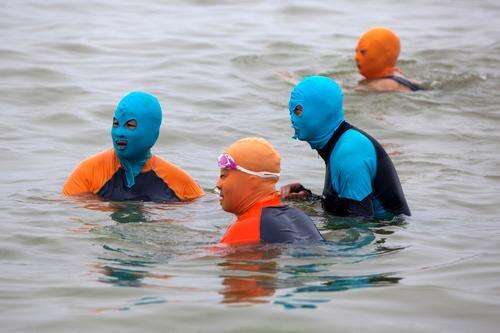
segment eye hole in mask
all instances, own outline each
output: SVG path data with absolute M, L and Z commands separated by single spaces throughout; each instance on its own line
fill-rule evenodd
M 293 111 L 296 116 L 300 117 L 303 113 L 303 107 L 301 105 L 297 105 L 294 109 Z
M 134 130 L 137 126 L 137 121 L 134 119 L 127 121 L 125 125 L 126 128 L 132 130 Z

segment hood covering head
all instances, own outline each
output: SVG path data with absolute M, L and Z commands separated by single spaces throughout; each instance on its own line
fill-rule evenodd
M 369 79 L 373 79 L 380 78 L 392 75 L 398 69 L 395 67 L 400 51 L 400 41 L 398 36 L 392 31 L 386 28 L 378 27 L 371 29 L 362 35 L 357 44 L 355 58 L 360 74 Z
M 289 102 L 289 109 L 292 126 L 295 131 L 294 138 L 303 141 L 307 141 L 313 149 L 321 149 L 327 142 L 344 119 L 343 108 L 343 93 L 341 87 L 333 80 L 329 78 L 321 76 L 312 76 L 306 78 L 297 84 L 292 90 Z
M 140 172 L 145 163 L 151 156 L 150 148 L 154 145 L 158 137 L 162 119 L 162 109 L 156 97 L 150 94 L 142 92 L 131 92 L 121 99 L 116 108 L 111 133 L 114 149 L 126 174 L 127 186 L 132 187 L 135 183 L 135 178 Z M 131 125 L 135 122 L 136 126 Z
M 227 175 L 219 180 L 217 185 L 220 189 L 221 193 L 221 204 L 224 210 L 239 216 L 249 210 L 255 203 L 266 200 L 276 195 L 275 185 L 279 178 L 263 178 L 237 170 L 227 170 Z M 257 172 L 265 171 L 275 173 L 280 173 L 280 155 L 270 143 L 262 138 L 251 137 L 238 140 L 231 145 L 226 151 L 235 161 L 237 165 L 249 170 Z

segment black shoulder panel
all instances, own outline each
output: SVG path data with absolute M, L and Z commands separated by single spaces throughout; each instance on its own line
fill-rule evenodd
M 277 206 L 273 207 L 267 207 L 263 208 L 261 215 L 260 235 L 262 243 L 285 243 L 308 242 L 315 242 L 324 240 L 312 220 L 303 212 L 297 209 L 286 206 Z
M 151 171 L 137 175 L 135 179 L 135 185 L 129 188 L 125 185 L 125 172 L 123 168 L 119 168 L 117 172 L 107 181 L 97 194 L 102 198 L 106 200 L 117 201 L 130 201 L 128 200 L 139 201 L 168 202 L 176 202 L 180 201 L 174 192 L 167 186 L 165 182 L 154 173 L 154 171 Z

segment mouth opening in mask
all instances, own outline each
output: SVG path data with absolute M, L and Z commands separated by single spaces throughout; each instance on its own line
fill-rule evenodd
M 126 149 L 127 145 L 127 140 L 119 139 L 121 140 L 116 140 L 116 145 L 118 148 L 118 149 L 122 150 Z

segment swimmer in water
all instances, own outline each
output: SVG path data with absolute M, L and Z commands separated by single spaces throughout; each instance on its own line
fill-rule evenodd
M 355 60 L 359 73 L 365 78 L 360 81 L 356 90 L 361 91 L 392 92 L 407 92 L 423 90 L 417 83 L 404 77 L 403 73 L 395 66 L 400 52 L 400 41 L 398 36 L 392 31 L 386 28 L 377 27 L 371 29 L 361 36 L 355 50 Z M 285 71 L 280 71 L 278 74 L 282 80 L 295 86 L 301 80 L 295 74 Z
M 155 143 L 159 135 L 162 118 L 162 109 L 156 97 L 150 94 L 142 92 L 131 92 L 121 99 L 115 110 L 111 131 L 111 135 L 114 148 L 106 150 L 88 158 L 80 163 L 68 178 L 62 189 L 63 195 L 72 196 L 90 194 L 94 194 L 106 200 L 117 201 L 133 200 L 138 201 L 169 202 L 188 201 L 202 196 L 204 192 L 191 176 L 180 168 L 151 153 L 151 148 Z
M 243 138 L 234 143 L 217 159 L 220 170 L 220 177 L 216 186 L 220 193 L 220 203 L 224 211 L 237 215 L 236 221 L 229 226 L 219 243 L 223 245 L 253 245 L 265 243 L 282 243 L 313 242 L 322 241 L 323 238 L 310 218 L 300 210 L 286 206 L 281 203 L 280 196 L 275 187 L 280 175 L 280 155 L 269 142 L 261 138 Z
M 320 76 L 313 76 L 305 79 L 292 89 L 289 104 L 289 109 L 292 126 L 295 131 L 294 138 L 309 143 L 311 147 L 317 151 L 326 164 L 326 168 L 323 194 L 321 198 L 325 211 L 334 215 L 341 216 L 383 219 L 390 219 L 400 214 L 411 215 L 397 174 L 390 158 L 383 148 L 374 138 L 345 121 L 343 111 L 343 94 L 339 85 L 329 78 Z M 281 195 L 283 199 L 291 199 L 306 200 L 312 196 L 312 192 L 299 183 L 292 183 L 281 188 Z
M 394 32 L 389 29 L 381 27 L 375 27 L 364 33 L 358 41 L 355 52 L 355 60 L 359 72 L 365 79 L 360 81 L 357 90 L 384 92 L 409 92 L 423 90 L 417 83 L 404 77 L 403 73 L 396 66 L 400 51 L 400 39 Z

